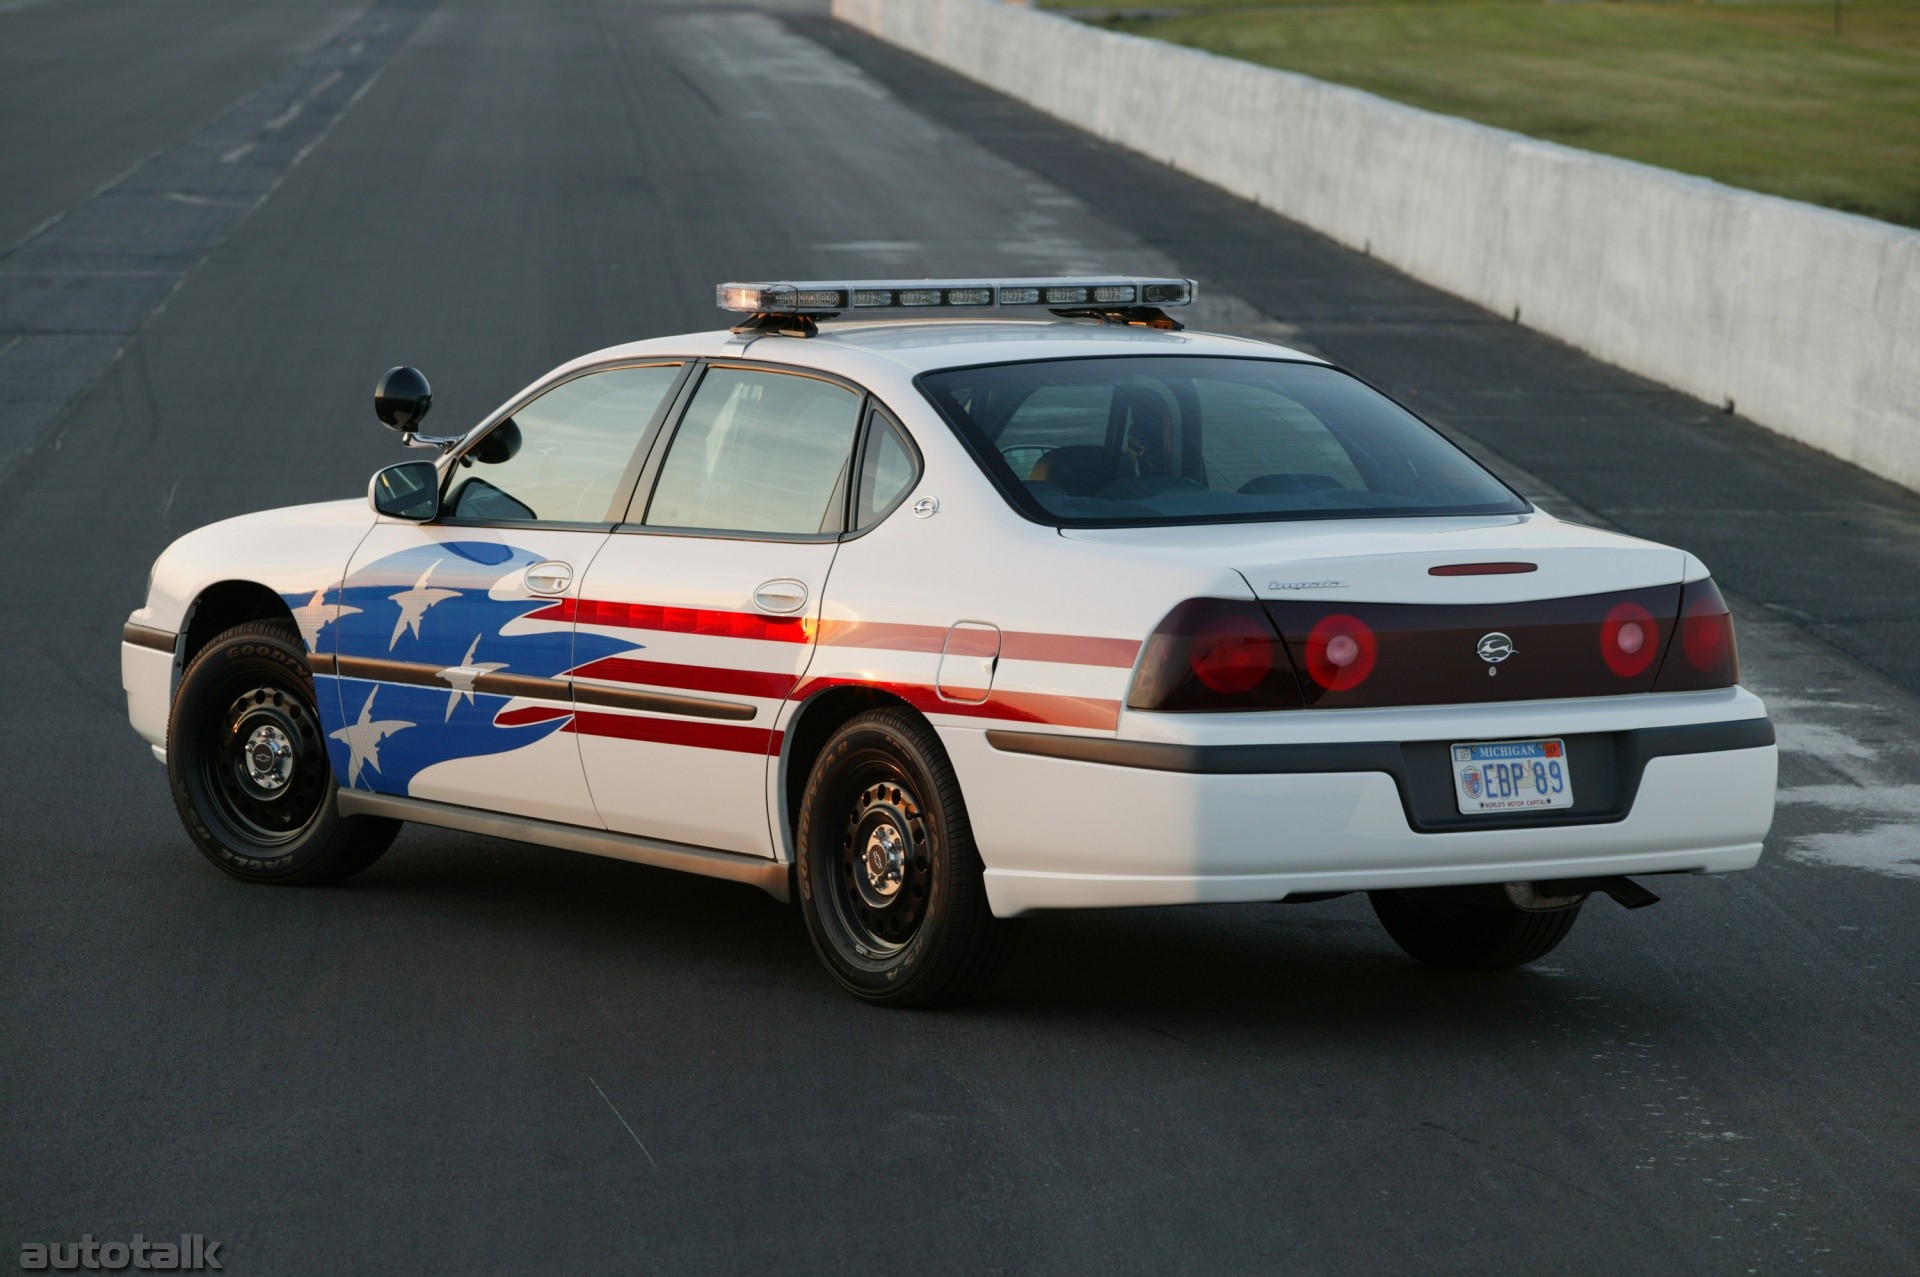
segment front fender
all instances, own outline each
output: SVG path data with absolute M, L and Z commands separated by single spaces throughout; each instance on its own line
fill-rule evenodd
M 286 508 L 234 517 L 190 532 L 173 542 L 156 560 L 145 604 L 129 618 L 132 623 L 175 635 L 185 629 L 196 601 L 211 587 L 226 582 L 259 583 L 287 601 L 290 610 L 311 599 L 314 593 L 338 588 L 352 554 L 374 523 L 375 516 L 363 499 L 351 499 Z
M 276 510 L 236 517 L 195 530 L 173 542 L 156 560 L 144 604 L 130 615 L 121 648 L 122 677 L 131 724 L 162 758 L 172 700 L 185 663 L 192 656 L 187 634 L 202 600 L 223 587 L 271 592 L 294 618 L 310 648 L 325 620 L 351 557 L 376 520 L 363 500 L 344 500 Z

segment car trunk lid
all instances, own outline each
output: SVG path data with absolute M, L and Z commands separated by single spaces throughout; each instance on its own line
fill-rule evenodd
M 1306 704 L 1326 708 L 1481 702 L 1650 692 L 1677 620 L 1688 557 L 1679 551 L 1533 514 L 1473 519 L 1361 520 L 1174 528 L 1069 531 L 1068 536 L 1233 568 L 1245 578 L 1282 635 Z

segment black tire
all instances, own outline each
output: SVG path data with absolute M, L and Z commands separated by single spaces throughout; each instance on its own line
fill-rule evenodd
M 190 663 L 175 697 L 168 728 L 168 774 L 176 807 L 194 844 L 222 871 L 247 882 L 300 885 L 337 881 L 370 867 L 394 840 L 401 823 L 381 817 L 341 817 L 310 673 L 297 629 L 286 620 L 248 622 L 219 634 Z
M 1374 891 L 1368 895 L 1377 917 L 1391 938 L 1412 958 L 1427 964 L 1448 969 L 1491 971 L 1521 966 L 1546 956 L 1566 937 L 1577 919 L 1581 905 L 1550 911 L 1529 912 L 1498 903 L 1483 904 L 1429 891 Z
M 825 744 L 811 772 L 800 808 L 797 877 L 801 907 L 813 945 L 828 969 L 845 989 L 864 1001 L 894 1007 L 926 1006 L 957 1001 L 979 991 L 999 968 L 1016 926 L 992 916 L 985 894 L 983 871 L 956 777 L 933 729 L 910 709 L 871 710 L 845 723 Z

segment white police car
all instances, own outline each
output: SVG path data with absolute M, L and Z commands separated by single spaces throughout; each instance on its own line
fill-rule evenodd
M 849 991 L 878 1003 L 925 1003 L 964 994 L 991 973 L 1014 917 L 1035 909 L 1314 898 L 1365 890 L 1394 940 L 1426 962 L 1487 969 L 1538 959 L 1564 936 L 1590 892 L 1638 905 L 1655 898 L 1626 876 L 1753 867 L 1772 818 L 1777 752 L 1762 702 L 1738 686 L 1731 620 L 1707 570 L 1688 553 L 1562 522 L 1535 508 L 1406 411 L 1337 367 L 1259 342 L 1182 331 L 1161 309 L 1191 300 L 1189 280 L 1107 278 L 726 285 L 720 305 L 751 316 L 732 330 L 616 346 L 557 368 L 465 434 L 432 440 L 415 434 L 430 400 L 424 377 L 395 368 L 375 396 L 380 419 L 443 455 L 381 470 L 368 497 L 238 517 L 184 536 L 163 554 L 122 646 L 131 721 L 165 762 L 186 828 L 218 866 L 249 882 L 317 882 L 366 868 L 409 820 L 731 878 L 799 898 L 820 957 Z M 899 322 L 919 306 L 984 317 Z M 889 321 L 818 325 L 830 313 Z

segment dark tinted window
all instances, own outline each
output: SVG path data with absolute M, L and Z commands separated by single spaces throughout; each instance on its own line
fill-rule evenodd
M 823 379 L 748 369 L 718 367 L 708 370 L 672 441 L 644 521 L 648 526 L 787 534 L 813 534 L 840 531 L 847 470 L 862 400 L 858 393 Z
M 1527 504 L 1432 429 L 1356 379 L 1325 366 L 1291 362 L 1200 357 L 1126 357 L 998 365 L 926 374 L 919 383 L 1012 499 L 1033 516 L 1055 523 L 1099 525 L 1301 518 L 1523 512 Z
M 914 454 L 896 426 L 877 411 L 871 418 L 870 432 L 862 459 L 860 481 L 857 489 L 854 524 L 855 530 L 863 530 L 877 522 L 915 481 L 917 469 Z
M 471 447 L 458 461 L 446 503 L 453 517 L 510 521 L 604 522 L 625 470 L 652 417 L 681 373 L 680 364 L 606 370 L 568 380 L 533 400 Z

